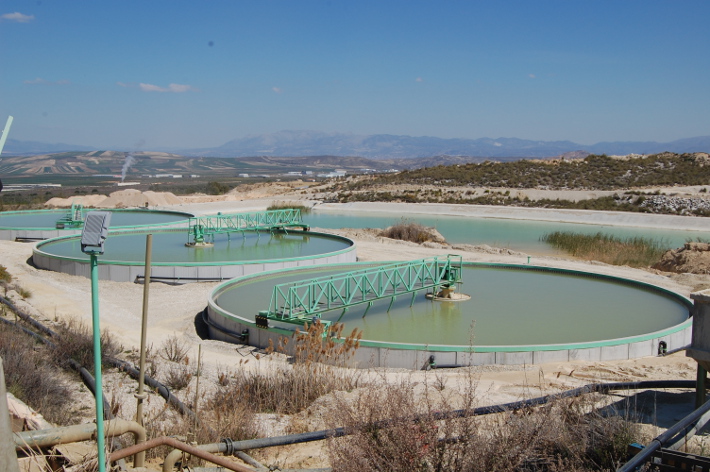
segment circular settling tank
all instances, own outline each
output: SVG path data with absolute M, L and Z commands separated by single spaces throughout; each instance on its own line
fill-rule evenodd
M 80 233 L 83 225 L 72 227 L 68 225 L 58 225 L 66 227 L 60 229 L 57 227 L 60 220 L 67 215 L 70 210 L 66 209 L 59 209 L 55 210 L 40 210 L 0 212 L 0 239 L 9 240 L 40 240 Z M 185 222 L 194 215 L 182 212 L 135 209 L 106 209 L 101 211 L 111 211 L 111 229 L 136 229 L 144 227 L 166 226 Z M 84 208 L 83 213 L 95 210 Z
M 215 235 L 214 245 L 207 247 L 187 247 L 188 231 L 184 228 L 153 231 L 151 280 L 173 283 L 223 280 L 244 275 L 279 269 L 334 263 L 352 262 L 356 260 L 355 244 L 347 238 L 319 233 L 300 231 L 257 232 L 253 231 Z M 137 281 L 144 277 L 145 250 L 147 230 L 110 232 L 106 240 L 104 254 L 98 257 L 100 278 L 106 280 L 121 281 Z M 89 277 L 90 273 L 89 257 L 81 251 L 79 235 L 52 239 L 39 243 L 33 252 L 33 263 L 40 268 Z
M 362 331 L 362 339 L 355 360 L 361 367 L 378 366 L 413 368 L 426 367 L 432 359 L 439 365 L 518 364 L 578 360 L 614 360 L 656 355 L 660 349 L 674 349 L 687 345 L 690 339 L 690 300 L 656 286 L 621 278 L 568 270 L 516 265 L 464 263 L 463 282 L 455 291 L 471 296 L 469 300 L 449 301 L 432 301 L 423 290 L 414 296 L 398 296 L 390 307 L 390 298 L 377 301 L 370 307 L 364 304 L 325 313 L 321 319 L 345 324 L 343 333 L 350 333 L 354 327 Z M 280 336 L 291 336 L 295 326 L 269 320 L 269 329 L 257 328 L 254 321 L 259 311 L 268 309 L 274 285 L 338 274 L 364 268 L 365 264 L 351 264 L 308 269 L 292 270 L 239 278 L 221 285 L 212 292 L 205 316 L 212 338 L 233 341 L 247 329 L 249 344 L 265 347 Z

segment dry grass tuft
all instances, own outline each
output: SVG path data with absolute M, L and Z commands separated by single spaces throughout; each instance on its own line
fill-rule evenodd
M 414 381 L 406 380 L 399 384 L 364 390 L 352 402 L 339 398 L 328 419 L 333 425 L 344 426 L 354 431 L 353 435 L 329 440 L 328 448 L 333 470 L 339 472 L 361 472 L 387 470 L 432 471 L 572 471 L 613 470 L 626 460 L 626 448 L 638 435 L 632 423 L 618 416 L 606 417 L 594 411 L 592 397 L 565 399 L 531 410 L 504 413 L 493 416 L 477 416 L 439 420 L 434 414 L 451 409 L 451 403 L 442 395 L 437 395 L 431 386 L 422 394 L 417 394 Z M 470 388 L 463 399 L 467 409 L 475 404 L 475 388 Z
M 637 237 L 623 239 L 599 232 L 593 235 L 559 231 L 543 235 L 541 240 L 576 257 L 588 260 L 594 260 L 615 265 L 627 265 L 633 267 L 647 267 L 659 261 L 663 254 L 667 249 L 663 243 L 655 240 Z
M 343 326 L 338 324 L 331 326 L 327 336 L 323 336 L 326 328 L 320 321 L 306 326 L 304 331 L 297 330 L 293 338 L 293 347 L 289 338 L 282 338 L 277 348 L 272 347 L 267 351 L 293 352 L 293 364 L 274 364 L 268 369 L 246 369 L 246 363 L 240 363 L 240 368 L 228 377 L 222 375 L 219 381 L 220 386 L 213 400 L 216 404 L 231 405 L 236 409 L 242 404 L 249 405 L 255 412 L 296 413 L 308 407 L 318 398 L 333 391 L 349 391 L 361 385 L 361 374 L 340 368 L 346 364 L 359 346 L 360 333 L 355 330 L 340 342 Z
M 402 219 L 401 222 L 386 229 L 381 232 L 380 236 L 389 238 L 417 243 L 419 244 L 430 241 L 435 241 L 437 237 L 430 229 L 418 223 Z
M 94 368 L 93 337 L 92 329 L 85 324 L 72 319 L 60 325 L 58 330 L 60 337 L 55 342 L 57 346 L 57 359 L 63 361 L 70 358 L 91 372 Z M 102 365 L 108 367 L 103 360 L 109 357 L 115 357 L 123 350 L 121 345 L 115 342 L 108 331 L 104 331 L 100 337 L 102 359 Z
M 172 335 L 163 343 L 159 351 L 161 356 L 166 360 L 177 363 L 181 363 L 185 361 L 190 348 L 186 342 L 180 339 L 176 335 Z
M 8 326 L 3 323 L 0 327 L 0 356 L 3 360 L 6 386 L 6 390 L 36 410 L 41 412 L 48 421 L 58 424 L 69 424 L 72 420 L 71 404 L 72 400 L 70 391 L 65 381 L 52 364 L 52 354 L 49 349 L 44 346 L 36 344 L 34 340 L 20 331 Z

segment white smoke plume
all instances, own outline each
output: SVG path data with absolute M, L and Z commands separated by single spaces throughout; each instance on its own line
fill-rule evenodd
M 131 153 L 127 153 L 124 163 L 122 167 L 121 178 L 121 182 L 124 182 L 126 175 L 127 172 L 130 167 L 134 161 L 134 157 L 132 151 Z

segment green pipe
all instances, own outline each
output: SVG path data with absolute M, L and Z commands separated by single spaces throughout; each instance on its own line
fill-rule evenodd
M 99 472 L 105 472 L 106 468 L 103 404 L 101 357 L 99 307 L 98 288 L 98 258 L 96 252 L 90 253 L 91 276 L 92 308 L 93 340 L 95 376 L 96 388 L 95 392 L 96 404 L 97 439 L 98 459 Z

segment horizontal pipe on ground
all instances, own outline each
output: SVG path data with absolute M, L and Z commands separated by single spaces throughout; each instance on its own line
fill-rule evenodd
M 96 438 L 97 430 L 95 423 L 88 423 L 84 424 L 34 431 L 27 431 L 14 433 L 15 446 L 16 450 L 34 449 L 54 446 L 56 445 L 91 440 Z M 109 437 L 120 436 L 127 433 L 132 433 L 136 443 L 146 442 L 146 430 L 136 422 L 118 419 L 114 419 L 105 422 L 105 434 Z
M 418 415 L 410 417 L 389 419 L 376 422 L 373 426 L 380 427 L 385 427 L 404 422 L 416 422 L 428 419 L 439 420 L 493 414 L 507 412 L 545 404 L 555 400 L 574 397 L 593 392 L 604 393 L 611 391 L 668 388 L 695 388 L 695 380 L 660 380 L 652 381 L 620 382 L 597 384 L 592 384 L 562 392 L 531 399 L 470 409 L 455 410 L 447 412 L 437 412 L 429 416 Z M 322 440 L 344 436 L 355 433 L 355 428 L 340 428 L 266 438 L 261 438 L 232 442 L 231 447 L 232 451 L 246 450 L 288 445 Z M 225 453 L 234 454 L 227 450 L 223 443 L 215 443 L 215 447 L 222 445 Z
M 232 447 L 234 443 L 231 439 L 225 439 L 218 443 L 214 443 L 195 446 L 204 451 L 211 453 L 220 453 L 228 455 L 235 455 L 245 462 L 251 465 L 257 469 L 261 469 L 265 468 L 264 466 L 242 451 L 234 451 Z M 163 464 L 163 472 L 172 472 L 175 467 L 175 465 L 182 455 L 182 451 L 178 449 L 173 449 L 166 457 Z

